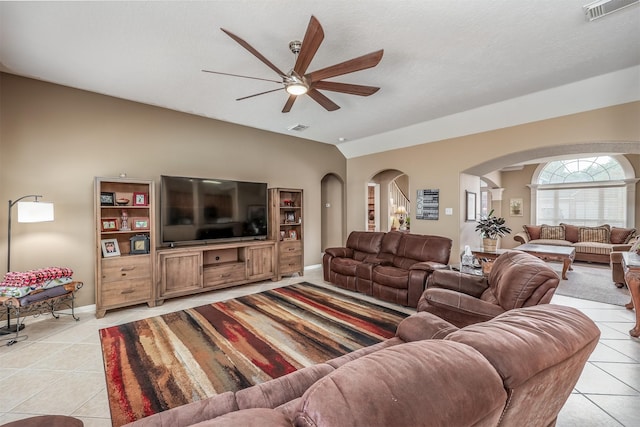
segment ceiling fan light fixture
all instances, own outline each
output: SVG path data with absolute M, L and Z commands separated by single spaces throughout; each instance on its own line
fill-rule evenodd
M 294 96 L 302 95 L 307 93 L 308 89 L 304 84 L 300 83 L 291 83 L 293 84 L 288 84 L 286 87 L 286 91 L 291 95 L 296 95 Z

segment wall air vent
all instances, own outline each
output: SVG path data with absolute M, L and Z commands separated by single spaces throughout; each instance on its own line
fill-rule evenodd
M 582 7 L 585 13 L 585 17 L 587 21 L 592 21 L 632 5 L 640 3 L 640 0 L 598 0 Z
M 301 132 L 309 128 L 309 125 L 297 124 L 288 128 L 289 131 L 292 131 Z

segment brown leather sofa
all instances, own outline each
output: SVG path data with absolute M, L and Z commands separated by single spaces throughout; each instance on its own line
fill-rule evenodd
M 401 322 L 394 338 L 340 357 L 234 393 L 228 392 L 144 418 L 128 425 L 132 427 L 159 426 L 181 427 L 195 425 L 199 427 L 228 426 L 348 427 L 355 426 L 383 427 L 392 426 L 551 426 L 575 386 L 589 356 L 597 345 L 600 331 L 592 321 L 577 309 L 548 304 L 509 311 L 491 320 L 461 329 L 429 313 L 416 313 Z
M 425 290 L 418 303 L 417 310 L 432 313 L 459 327 L 485 321 L 514 308 L 527 307 L 550 302 L 559 283 L 558 274 L 543 261 L 533 255 L 519 251 L 512 250 L 501 254 L 494 262 L 488 277 L 466 274 L 450 270 L 437 270 L 428 278 Z
M 436 269 L 446 267 L 449 261 L 452 243 L 451 239 L 439 236 L 411 234 L 395 231 L 387 232 L 370 232 L 354 231 L 349 235 L 345 247 L 331 248 L 326 249 L 323 259 L 323 268 L 324 280 L 340 287 L 369 295 L 382 300 L 406 306 L 415 307 L 424 289 L 426 280 L 430 273 Z

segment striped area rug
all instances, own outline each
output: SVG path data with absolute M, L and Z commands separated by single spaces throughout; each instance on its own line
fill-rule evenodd
M 339 356 L 394 336 L 397 325 L 406 314 L 306 283 L 301 283 L 256 294 L 137 321 L 100 330 L 110 408 L 113 426 L 119 426 L 143 417 L 226 391 L 236 391 Z

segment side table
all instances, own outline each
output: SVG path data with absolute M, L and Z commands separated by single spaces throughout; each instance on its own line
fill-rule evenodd
M 622 264 L 625 276 L 625 280 L 631 294 L 631 302 L 625 306 L 628 309 L 635 309 L 636 324 L 629 332 L 632 337 L 640 337 L 640 255 L 632 252 L 624 252 L 622 255 Z

